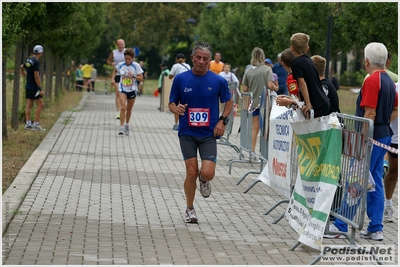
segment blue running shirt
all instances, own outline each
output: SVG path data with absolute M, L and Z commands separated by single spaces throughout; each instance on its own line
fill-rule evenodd
M 208 70 L 205 75 L 201 76 L 194 75 L 192 71 L 188 71 L 179 74 L 174 78 L 170 94 L 169 102 L 174 102 L 177 106 L 179 102 L 182 104 L 188 104 L 185 111 L 185 115 L 179 117 L 179 124 L 180 124 L 178 136 L 187 135 L 198 137 L 210 137 L 214 135 L 214 128 L 219 120 L 219 102 L 224 103 L 230 100 L 232 96 L 229 89 L 227 81 L 222 77 Z

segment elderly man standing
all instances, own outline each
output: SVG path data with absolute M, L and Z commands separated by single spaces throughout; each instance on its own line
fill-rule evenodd
M 391 139 L 393 132 L 389 124 L 397 117 L 398 109 L 398 97 L 394 83 L 385 70 L 385 66 L 388 53 L 386 47 L 381 43 L 374 42 L 369 44 L 364 48 L 365 68 L 369 75 L 365 80 L 357 99 L 356 112 L 356 116 L 367 118 L 371 119 L 374 123 L 373 139 L 382 144 L 389 146 L 391 143 Z M 379 146 L 373 145 L 370 162 L 370 171 L 376 184 L 375 191 L 367 193 L 367 214 L 370 221 L 367 229 L 360 234 L 360 238 L 370 239 L 378 241 L 383 241 L 383 218 L 385 197 L 383 187 L 383 160 L 386 150 Z M 347 233 L 347 224 L 337 218 L 328 230 L 331 232 L 339 231 Z M 331 238 L 342 238 L 342 235 L 332 235 Z
M 286 83 L 288 74 L 283 65 L 281 58 L 281 54 L 280 52 L 277 56 L 278 62 L 273 65 L 272 70 L 278 77 L 278 82 L 279 88 L 277 92 L 278 95 L 289 95 L 287 85 Z

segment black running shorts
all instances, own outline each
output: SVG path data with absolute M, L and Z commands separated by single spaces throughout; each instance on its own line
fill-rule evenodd
M 26 99 L 30 99 L 35 100 L 41 98 L 43 97 L 40 95 L 36 97 L 35 96 L 37 92 L 37 90 L 33 89 L 26 89 Z
M 180 145 L 184 160 L 193 158 L 197 158 L 197 150 L 199 150 L 200 158 L 203 160 L 209 160 L 215 162 L 217 161 L 217 147 L 216 138 L 212 137 L 200 138 L 186 135 L 182 135 L 179 139 Z
M 128 92 L 124 91 L 119 92 L 122 93 L 124 93 L 127 97 L 127 99 L 132 99 L 136 97 L 138 93 L 137 91 Z

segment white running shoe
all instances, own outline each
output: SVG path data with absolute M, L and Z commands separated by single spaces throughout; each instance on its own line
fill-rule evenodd
M 392 206 L 385 206 L 384 212 L 384 216 L 385 222 L 394 222 L 395 219 L 393 213 L 394 215 L 394 210 Z
M 194 208 L 190 209 L 186 209 L 185 214 L 185 222 L 188 223 L 197 223 L 198 221 L 195 210 L 194 209 Z
M 201 195 L 205 198 L 208 198 L 210 196 L 211 192 L 211 185 L 210 181 L 202 182 L 200 179 L 200 175 L 199 173 L 199 177 L 200 191 Z
M 325 234 L 325 232 L 323 236 L 324 238 L 337 239 L 342 239 L 346 238 L 343 234 L 342 236 L 339 232 L 341 231 L 332 223 L 329 225 L 328 232 L 330 232 L 330 234 Z M 334 232 L 338 232 L 337 234 L 333 234 L 331 233 L 336 233 Z
M 125 124 L 124 128 L 125 132 L 125 135 L 128 136 L 129 136 L 130 131 L 129 126 L 128 124 Z
M 118 135 L 124 135 L 125 134 L 125 130 L 124 132 L 125 128 L 124 126 L 121 126 L 119 131 Z
M 42 131 L 42 127 L 38 124 L 36 125 L 32 125 L 32 128 L 31 129 L 35 131 Z
M 250 160 L 251 159 L 253 161 L 257 160 L 257 156 L 255 152 L 251 152 Z
M 31 130 L 32 129 L 32 125 L 25 124 L 25 129 L 27 130 Z
M 384 239 L 382 231 L 373 232 L 373 233 L 366 230 L 367 231 L 363 231 L 360 233 L 360 237 L 365 239 L 369 239 L 377 241 L 382 241 Z

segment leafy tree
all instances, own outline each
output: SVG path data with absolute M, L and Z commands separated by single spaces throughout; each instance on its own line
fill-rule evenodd
M 251 53 L 254 47 L 259 47 L 263 49 L 267 57 L 273 52 L 272 47 L 273 39 L 271 34 L 272 28 L 267 25 L 272 13 L 269 4 L 261 3 L 219 3 L 216 7 L 209 9 L 204 8 L 200 18 L 200 22 L 196 30 L 200 40 L 208 42 L 212 47 L 214 51 L 221 51 L 224 61 L 231 63 L 234 67 L 238 65 L 243 66 L 249 64 L 251 57 Z
M 344 38 L 342 45 L 344 51 L 357 47 L 364 47 L 371 42 L 379 42 L 384 43 L 388 50 L 397 53 L 398 49 L 398 2 L 370 2 L 366 3 L 356 2 L 342 2 L 333 4 L 333 14 L 334 12 L 336 22 L 338 23 L 341 30 L 341 34 Z
M 167 54 L 172 50 L 168 47 L 172 44 L 185 43 L 187 48 L 186 49 L 190 48 L 194 25 L 186 22 L 189 18 L 193 18 L 198 23 L 200 15 L 204 3 L 182 2 L 144 2 L 138 3 L 134 2 L 124 3 L 110 3 L 109 8 L 109 16 L 117 20 L 120 24 L 118 38 L 124 39 L 127 47 L 139 46 L 141 50 L 141 59 L 147 60 L 143 57 L 144 53 L 149 59 L 149 73 L 159 73 L 160 69 L 158 65 L 161 61 L 160 57 L 164 57 L 173 61 L 174 55 Z M 115 40 L 109 45 L 114 46 Z

